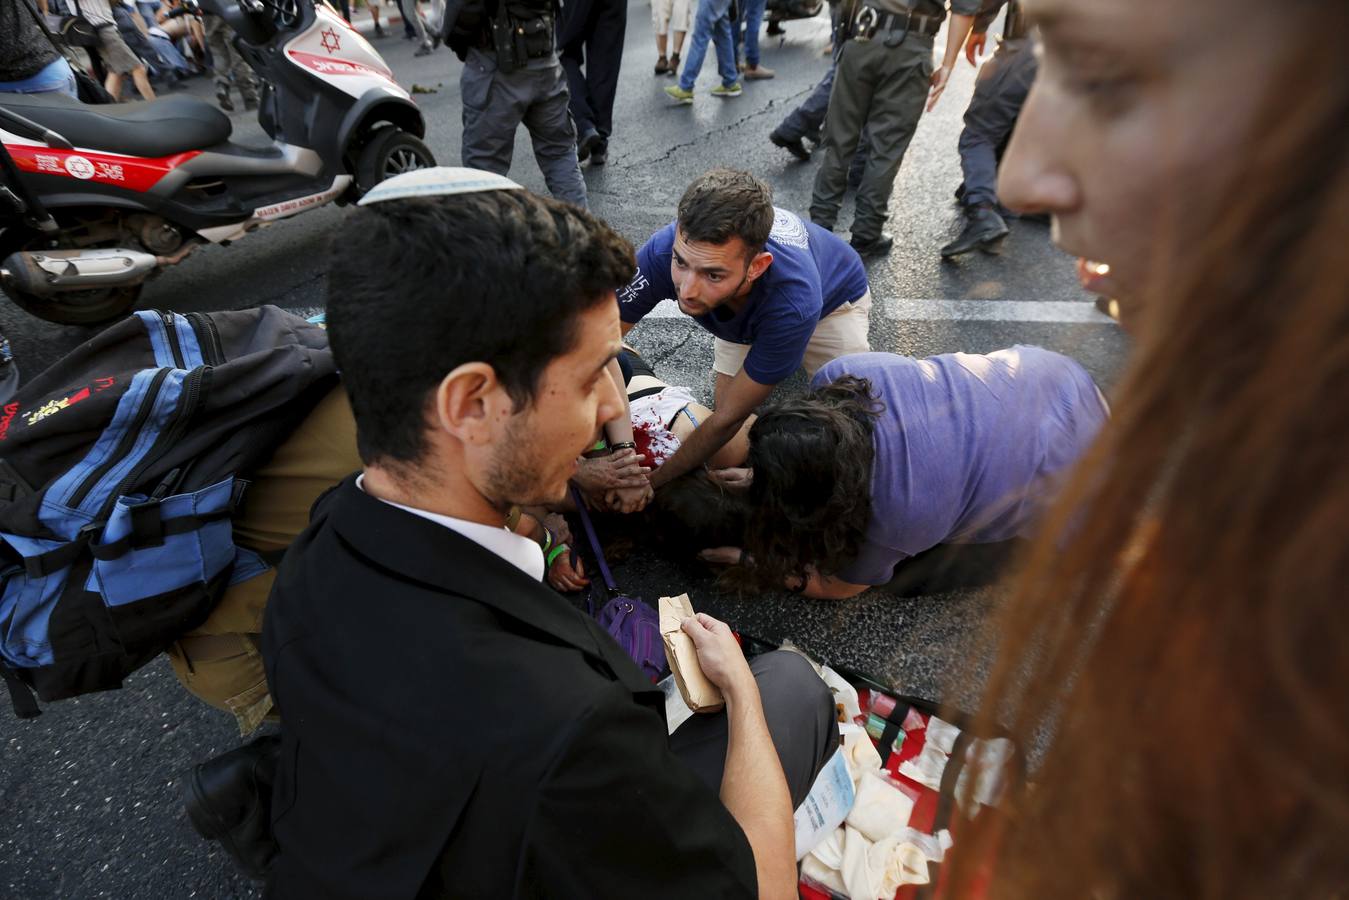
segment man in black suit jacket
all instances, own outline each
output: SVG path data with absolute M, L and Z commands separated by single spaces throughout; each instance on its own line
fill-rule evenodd
M 309 527 L 287 553 L 268 606 L 263 641 L 268 680 L 284 726 L 271 815 L 279 852 L 269 874 L 268 895 L 281 898 L 560 897 L 796 897 L 792 814 L 838 741 L 829 692 L 800 656 L 774 652 L 747 664 L 727 626 L 703 614 L 685 622 L 704 670 L 727 697 L 725 713 L 695 717 L 668 737 L 662 696 L 603 629 L 541 583 L 545 564 L 539 546 L 503 528 L 509 506 L 557 502 L 599 427 L 625 409 L 608 367 L 621 348 L 615 291 L 635 269 L 632 246 L 584 211 L 516 189 L 376 202 L 350 216 L 335 241 L 327 314 L 331 341 L 354 412 L 364 469 L 318 501 Z M 341 250 L 357 238 L 385 263 L 375 270 Z

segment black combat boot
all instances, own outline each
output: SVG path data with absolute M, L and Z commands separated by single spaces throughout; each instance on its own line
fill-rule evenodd
M 1004 238 L 1009 234 L 1009 228 L 992 204 L 980 204 L 967 211 L 967 223 L 959 236 L 941 249 L 941 257 L 952 258 L 979 249 L 992 254 L 998 251 Z

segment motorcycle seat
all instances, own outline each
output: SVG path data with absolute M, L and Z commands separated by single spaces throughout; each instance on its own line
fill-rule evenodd
M 67 96 L 50 92 L 39 94 L 18 94 L 0 93 L 0 105 L 62 135 L 78 148 L 146 157 L 161 157 L 212 146 L 226 141 L 231 136 L 231 122 L 225 114 L 206 102 L 187 96 L 173 96 L 155 100 L 117 104 L 87 105 Z

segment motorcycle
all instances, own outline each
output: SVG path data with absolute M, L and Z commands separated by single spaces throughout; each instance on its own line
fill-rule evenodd
M 41 318 L 61 324 L 96 324 L 119 317 L 134 306 L 146 281 L 207 244 L 227 245 L 268 224 L 325 206 L 352 202 L 379 182 L 402 172 L 436 165 L 424 141 L 424 116 L 374 48 L 329 6 L 315 0 L 202 0 L 203 8 L 222 17 L 237 33 L 236 48 L 263 83 L 257 120 L 272 142 L 262 147 L 233 142 L 230 118 L 210 104 L 186 95 L 110 106 L 88 106 L 60 94 L 0 94 L 0 286 L 20 307 Z

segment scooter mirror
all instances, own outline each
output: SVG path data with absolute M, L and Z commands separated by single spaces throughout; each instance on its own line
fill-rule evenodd
M 243 42 L 254 46 L 264 44 L 274 36 L 276 27 L 270 6 L 261 0 L 199 0 L 205 12 L 219 16 L 237 33 Z

